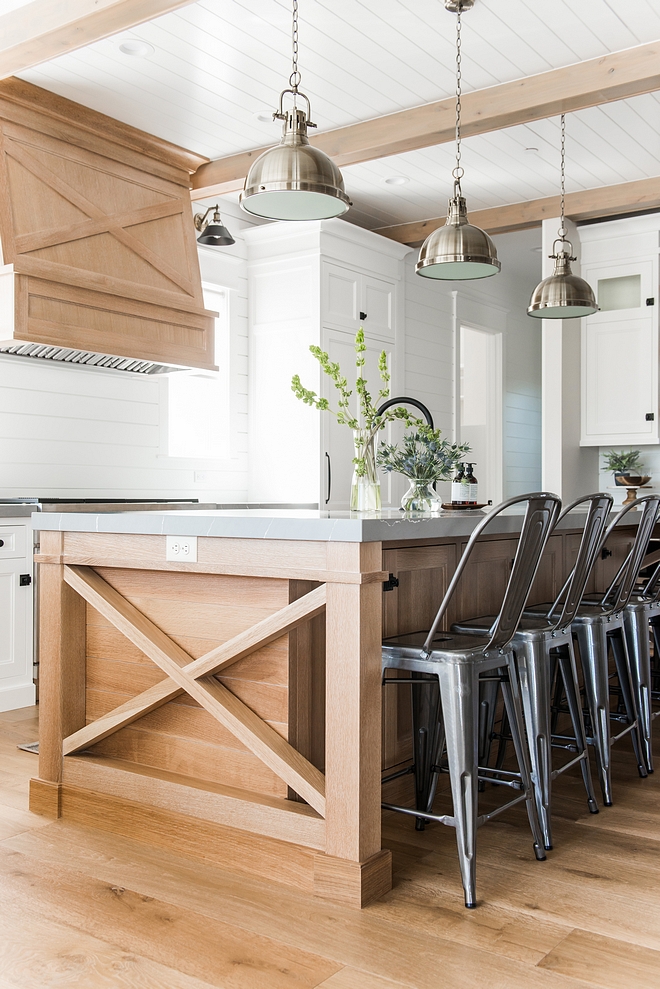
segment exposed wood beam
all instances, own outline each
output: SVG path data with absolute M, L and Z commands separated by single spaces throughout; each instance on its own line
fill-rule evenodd
M 565 203 L 566 216 L 576 222 L 660 208 L 660 176 L 626 183 L 568 194 Z M 492 235 L 540 226 L 544 219 L 560 216 L 560 196 L 546 198 L 470 212 L 469 220 Z M 396 241 L 413 246 L 422 243 L 432 231 L 444 225 L 445 216 L 416 221 L 379 228 L 375 232 Z
M 463 95 L 462 100 L 462 135 L 467 137 L 646 93 L 660 89 L 660 41 L 647 44 Z M 454 141 L 454 97 L 339 128 L 312 137 L 311 143 L 324 151 L 341 167 Z M 193 177 L 193 197 L 198 198 L 240 190 L 251 163 L 265 148 L 220 158 L 202 166 Z
M 32 0 L 32 2 L 0 17 L 0 78 L 4 78 L 150 20 L 161 15 L 190 4 L 195 0 Z

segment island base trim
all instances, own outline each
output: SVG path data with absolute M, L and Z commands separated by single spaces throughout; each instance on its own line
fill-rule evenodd
M 363 862 L 354 862 L 321 853 L 316 856 L 314 862 L 314 895 L 360 909 L 387 893 L 392 887 L 392 855 L 390 850 L 383 849 Z
M 38 778 L 32 778 L 29 782 L 29 810 L 33 813 L 43 816 L 56 819 L 61 816 L 61 796 L 62 784 Z

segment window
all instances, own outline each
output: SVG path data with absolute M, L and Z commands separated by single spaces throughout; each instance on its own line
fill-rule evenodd
M 641 307 L 641 274 L 630 275 L 598 280 L 598 303 L 601 311 L 607 311 L 637 308 Z
M 228 292 L 220 287 L 204 285 L 204 303 L 206 308 L 218 312 L 215 322 L 215 360 L 219 370 L 215 372 L 198 370 L 175 372 L 168 376 L 167 401 L 167 455 L 172 457 L 221 460 L 230 458 L 230 401 L 229 357 L 230 353 Z

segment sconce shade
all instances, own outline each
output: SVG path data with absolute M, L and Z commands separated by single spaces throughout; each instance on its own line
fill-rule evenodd
M 420 275 L 431 278 L 451 280 L 464 280 L 488 277 L 500 272 L 501 266 L 494 243 L 486 232 L 468 222 L 466 201 L 461 195 L 456 195 L 449 200 L 448 215 L 445 225 L 433 231 L 422 245 L 415 271 Z
M 347 211 L 351 203 L 345 191 L 342 175 L 339 169 L 324 152 L 310 144 L 307 134 L 307 119 L 304 111 L 296 106 L 286 112 L 281 143 L 261 154 L 252 165 L 247 176 L 244 189 L 240 196 L 240 205 L 247 212 L 266 218 L 281 220 L 315 220 L 338 216 Z
M 235 241 L 231 234 L 221 220 L 218 205 L 208 208 L 204 214 L 198 213 L 194 215 L 194 227 L 201 232 L 197 240 L 200 245 L 214 246 L 228 246 L 234 244 Z M 211 211 L 213 211 L 213 216 L 212 221 L 208 222 L 206 218 Z
M 207 226 L 197 239 L 198 243 L 203 245 L 218 246 L 229 246 L 236 242 L 224 224 L 218 224 L 214 223 Z
M 591 286 L 582 278 L 572 273 L 569 252 L 565 250 L 556 253 L 553 275 L 541 281 L 533 293 L 527 311 L 528 315 L 539 318 L 564 319 L 581 317 L 593 314 L 599 309 Z

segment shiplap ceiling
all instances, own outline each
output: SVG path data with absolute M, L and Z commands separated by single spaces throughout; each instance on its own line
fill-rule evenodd
M 20 74 L 22 78 L 214 159 L 277 141 L 280 126 L 257 116 L 270 114 L 290 72 L 290 0 L 202 0 L 190 6 Z M 320 131 L 450 96 L 453 92 L 455 18 L 444 10 L 443 0 L 300 0 L 300 59 L 304 89 L 310 97 Z M 479 0 L 463 18 L 463 85 L 467 92 L 660 39 L 660 0 L 582 0 L 578 5 L 558 0 Z M 660 174 L 660 99 L 656 93 L 574 113 L 568 117 L 568 191 L 576 191 Z M 557 192 L 559 120 L 550 119 L 468 139 L 464 142 L 465 192 L 473 209 L 539 198 Z M 446 145 L 344 168 L 345 183 L 355 205 L 347 218 L 370 228 L 443 214 L 450 187 L 452 148 Z M 144 40 L 155 48 L 144 59 L 123 54 L 118 47 L 127 38 Z M 21 5 L 27 0 L 0 0 L 0 13 Z M 385 180 L 398 175 L 409 180 L 403 185 L 388 185 Z

